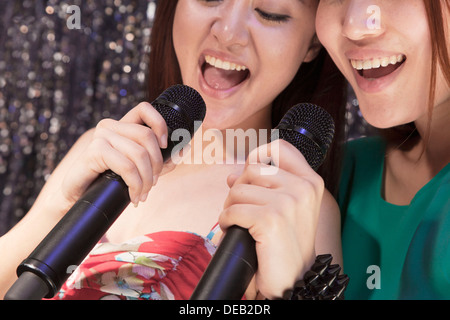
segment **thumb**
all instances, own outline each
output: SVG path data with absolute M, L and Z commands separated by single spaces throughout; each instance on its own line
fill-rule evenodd
M 239 175 L 235 174 L 230 174 L 227 178 L 227 183 L 229 187 L 230 188 L 231 188 L 239 177 Z

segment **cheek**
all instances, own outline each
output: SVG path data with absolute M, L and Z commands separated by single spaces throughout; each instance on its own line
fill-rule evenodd
M 196 11 L 188 5 L 187 1 L 179 1 L 177 7 L 174 18 L 172 37 L 173 35 L 173 45 L 180 67 L 183 79 L 189 73 L 193 72 L 186 69 L 189 67 L 188 61 L 192 60 L 191 53 L 197 40 L 201 35 L 202 30 L 198 27 L 205 24 L 200 19 L 202 18 L 197 15 L 191 13 Z
M 332 34 L 337 31 L 336 30 L 335 28 L 331 28 L 332 22 L 332 17 L 330 17 L 327 10 L 323 9 L 321 5 L 320 4 L 317 13 L 315 22 L 317 37 L 318 37 L 320 42 L 326 47 L 330 44 L 329 42 L 333 38 Z
M 298 58 L 304 56 L 304 54 L 294 54 L 294 52 L 289 50 L 274 50 L 270 53 L 266 52 L 266 61 L 263 68 L 262 64 L 260 68 L 261 71 L 257 77 L 255 77 L 259 82 L 263 89 L 259 92 L 265 92 L 267 97 L 266 103 L 269 104 L 291 83 L 301 65 L 302 61 Z M 278 58 L 283 56 L 283 59 Z
M 436 93 L 435 105 L 440 105 L 450 101 L 450 86 L 447 81 L 444 75 L 443 71 L 441 67 L 439 67 L 436 83 L 436 90 L 435 95 Z
M 342 39 L 341 32 L 342 27 L 337 17 L 338 13 L 335 13 L 331 15 L 328 14 L 328 10 L 322 9 L 321 10 L 319 5 L 319 10 L 316 19 L 316 33 L 319 40 L 322 45 L 327 51 L 330 56 L 340 70 L 344 74 L 345 70 L 344 66 L 346 66 L 348 61 L 342 54 L 340 47 L 340 40 Z
M 278 35 L 272 38 L 274 40 L 269 44 L 265 43 L 263 47 L 264 48 L 265 62 L 265 68 L 270 77 L 276 75 L 277 79 L 273 79 L 270 84 L 272 85 L 279 80 L 281 86 L 287 86 L 293 79 L 305 59 L 311 44 L 313 35 L 313 32 L 307 32 L 299 39 L 299 33 L 297 32 L 290 37 L 286 37 L 287 41 L 276 41 L 283 38 Z
M 185 28 L 183 28 L 183 27 L 185 23 L 183 14 L 180 13 L 181 9 L 180 8 L 180 4 L 179 4 L 176 11 L 174 19 L 173 30 L 172 35 L 173 39 L 173 43 L 174 49 L 181 67 L 182 63 L 182 56 L 180 53 L 184 51 L 187 46 L 187 41 L 188 35 L 185 34 Z

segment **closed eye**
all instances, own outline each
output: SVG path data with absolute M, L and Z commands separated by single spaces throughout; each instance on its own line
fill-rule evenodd
M 286 15 L 271 13 L 266 12 L 258 8 L 255 9 L 255 10 L 263 19 L 268 21 L 273 22 L 281 23 L 286 21 L 290 19 L 290 16 Z

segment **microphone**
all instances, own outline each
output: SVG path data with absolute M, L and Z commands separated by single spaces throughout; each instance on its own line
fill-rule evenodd
M 5 296 L 5 300 L 33 300 L 52 297 L 58 292 L 62 285 L 66 281 L 74 267 L 79 265 L 123 211 L 129 205 L 130 200 L 127 186 L 120 176 L 109 170 L 99 176 L 89 187 L 85 193 L 74 205 L 29 256 L 18 266 L 17 271 L 18 278 Z M 173 131 L 179 129 L 184 129 L 189 131 L 191 137 L 195 130 L 194 121 L 203 121 L 206 111 L 205 103 L 199 93 L 190 87 L 182 85 L 175 85 L 165 90 L 151 105 L 162 115 L 166 122 L 170 137 Z M 164 161 L 169 159 L 173 150 L 179 150 L 188 143 L 187 139 L 176 142 L 169 139 L 167 149 L 161 149 Z
M 241 300 L 257 269 L 257 259 L 255 242 L 248 230 L 238 226 L 232 226 L 227 231 L 192 295 L 190 300 Z M 283 139 L 296 147 L 303 155 L 309 164 L 314 170 L 318 169 L 325 159 L 327 151 L 332 142 L 335 128 L 332 117 L 323 109 L 313 104 L 304 103 L 296 105 L 289 110 L 272 133 L 271 140 Z

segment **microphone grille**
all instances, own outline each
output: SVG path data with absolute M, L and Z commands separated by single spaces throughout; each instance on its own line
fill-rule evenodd
M 200 94 L 194 89 L 185 85 L 178 84 L 170 87 L 163 92 L 152 104 L 165 119 L 168 127 L 173 130 L 180 128 L 188 130 L 192 135 L 194 132 L 194 121 L 203 121 L 206 113 L 206 106 L 204 101 Z
M 294 106 L 287 112 L 276 129 L 278 129 L 279 138 L 289 142 L 297 148 L 303 155 L 309 164 L 314 170 L 318 169 L 325 159 L 327 151 L 331 144 L 334 136 L 334 132 L 335 128 L 333 119 L 330 114 L 320 107 L 316 105 L 308 103 L 302 103 Z

